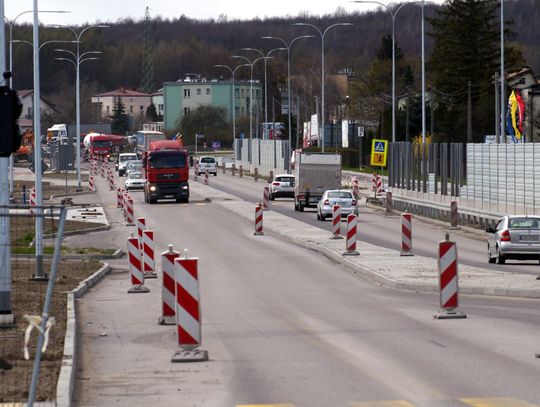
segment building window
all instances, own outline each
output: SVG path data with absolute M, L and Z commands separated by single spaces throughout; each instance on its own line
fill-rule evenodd
M 235 115 L 238 115 L 239 113 L 239 107 L 236 106 L 235 109 Z
M 144 111 L 144 106 L 141 105 L 140 108 L 140 112 L 143 113 Z
M 258 88 L 256 91 L 256 98 L 260 98 L 260 91 Z
M 158 111 L 161 111 L 159 112 L 163 111 L 163 104 L 158 104 Z
M 211 93 L 210 88 L 206 88 L 206 95 L 210 95 Z
M 106 114 L 109 115 L 110 115 L 110 106 L 106 106 Z
M 239 98 L 240 93 L 239 90 L 240 89 L 235 89 L 235 98 Z
M 31 107 L 28 107 L 28 111 L 27 115 L 28 117 L 32 117 L 33 114 L 32 109 Z
M 244 95 L 244 89 L 241 89 L 241 96 L 243 99 Z
M 197 95 L 201 95 L 202 94 L 202 90 L 199 88 L 197 88 Z
M 133 112 L 133 105 L 130 105 L 130 108 L 129 111 L 131 115 Z
M 184 110 L 184 115 L 189 115 L 190 113 L 190 109 L 189 107 L 185 107 Z
M 186 98 L 190 98 L 190 89 L 184 89 L 184 96 L 185 100 Z

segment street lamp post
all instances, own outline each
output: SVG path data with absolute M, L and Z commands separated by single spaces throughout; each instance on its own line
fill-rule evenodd
M 29 10 L 20 13 L 11 20 L 5 17 L 3 18 L 8 25 L 9 29 L 9 70 L 11 74 L 9 81 L 9 87 L 13 89 L 13 51 L 12 46 L 13 38 L 13 27 L 17 19 L 21 16 L 25 14 L 32 13 L 34 10 Z M 9 192 L 13 193 L 14 178 L 13 174 L 14 162 L 14 158 L 12 154 L 9 159 L 10 162 L 9 167 Z M 57 10 L 38 10 L 38 13 L 69 13 L 69 11 Z M 31 45 L 33 43 L 27 42 Z
M 77 191 L 82 191 L 81 182 L 81 162 L 80 139 L 80 70 L 81 58 L 89 53 L 80 54 L 80 44 L 82 35 L 88 30 L 92 28 L 109 28 L 109 25 L 93 25 L 84 28 L 79 32 L 72 28 L 67 26 L 55 26 L 57 27 L 69 29 L 74 34 L 77 45 L 76 55 L 72 53 L 75 59 L 76 77 L 76 156 L 77 178 Z M 93 58 L 87 58 L 84 60 L 89 60 Z M 94 54 L 98 52 L 90 52 Z
M 259 53 L 264 59 L 264 86 L 265 104 L 264 102 L 265 110 L 265 124 L 268 123 L 267 104 L 268 97 L 267 96 L 267 59 L 270 59 L 270 55 L 274 52 L 280 50 L 288 50 L 285 48 L 276 48 L 269 51 L 266 54 L 262 51 L 258 49 L 252 48 L 242 48 L 242 50 L 249 51 L 254 51 Z
M 234 148 L 235 133 L 236 135 L 235 124 L 235 75 L 237 70 L 242 67 L 248 67 L 251 65 L 247 64 L 241 64 L 235 67 L 234 69 L 226 65 L 218 64 L 219 65 L 214 65 L 214 67 L 219 68 L 223 68 L 227 69 L 231 72 L 232 78 L 232 88 L 231 92 L 232 106 L 232 138 L 233 146 Z
M 291 84 L 290 77 L 291 79 L 290 70 L 291 65 L 290 60 L 290 50 L 292 46 L 297 40 L 307 38 L 313 38 L 313 35 L 302 35 L 294 38 L 288 43 L 280 37 L 270 36 L 265 36 L 260 38 L 265 39 L 274 39 L 282 42 L 287 50 L 287 75 L 288 97 L 288 132 L 289 136 L 288 161 L 288 171 L 290 174 L 291 168 L 291 163 L 290 163 L 292 147 L 291 142 L 292 125 L 291 118 Z
M 504 0 L 501 0 L 500 3 L 500 65 L 500 98 L 501 96 L 500 105 L 500 140 L 498 140 L 499 143 L 506 142 L 505 117 L 505 106 L 506 102 L 505 100 L 506 96 L 505 81 L 505 67 L 504 38 Z
M 325 147 L 324 143 L 325 139 L 324 131 L 325 111 L 325 83 L 324 68 L 325 64 L 324 53 L 324 38 L 327 32 L 331 29 L 338 26 L 352 26 L 352 23 L 336 23 L 329 26 L 323 31 L 316 26 L 312 24 L 308 23 L 295 23 L 292 25 L 299 26 L 307 26 L 312 28 L 316 30 L 319 34 L 321 38 L 321 112 L 322 134 L 322 152 L 325 153 Z
M 395 36 L 395 23 L 396 17 L 399 11 L 405 6 L 409 4 L 419 3 L 419 1 L 415 1 L 406 3 L 403 3 L 393 10 L 390 5 L 386 5 L 378 1 L 373 0 L 355 0 L 354 3 L 370 3 L 377 4 L 385 8 L 387 12 L 389 12 L 392 19 L 392 142 L 396 142 L 396 96 L 395 92 L 396 86 L 396 66 L 395 43 L 396 45 Z

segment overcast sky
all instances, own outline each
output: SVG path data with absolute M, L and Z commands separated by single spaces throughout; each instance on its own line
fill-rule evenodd
M 167 18 L 173 18 L 183 14 L 191 18 L 200 19 L 216 18 L 222 14 L 226 15 L 231 19 L 237 18 L 246 19 L 289 15 L 294 16 L 304 12 L 314 15 L 333 13 L 337 8 L 341 7 L 348 11 L 366 11 L 378 7 L 372 4 L 354 4 L 347 0 L 273 0 L 269 1 L 247 0 L 139 0 L 39 0 L 38 4 L 39 10 L 60 10 L 71 11 L 67 14 L 40 13 L 40 22 L 47 24 L 75 24 L 79 25 L 89 22 L 113 22 L 121 18 L 130 17 L 137 20 L 143 18 L 146 6 L 150 7 L 151 16 L 160 15 Z M 5 15 L 8 19 L 12 19 L 21 12 L 33 9 L 33 0 L 5 0 Z M 18 21 L 31 21 L 33 15 L 29 13 L 19 17 Z M 385 4 L 389 4 L 393 1 L 379 0 Z M 435 0 L 437 4 L 444 0 Z

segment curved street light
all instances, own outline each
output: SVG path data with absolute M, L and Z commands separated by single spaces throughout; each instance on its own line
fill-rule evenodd
M 373 4 L 377 4 L 386 9 L 386 11 L 390 14 L 392 21 L 392 142 L 396 142 L 396 95 L 395 91 L 396 85 L 396 66 L 395 43 L 396 45 L 395 36 L 395 23 L 396 17 L 399 11 L 404 7 L 410 4 L 421 3 L 421 1 L 416 1 L 404 3 L 400 4 L 397 8 L 394 8 L 390 5 L 385 5 L 384 3 L 374 0 L 354 0 L 353 3 Z
M 78 32 L 70 26 L 55 25 L 54 27 L 59 28 L 65 28 L 69 30 L 73 33 L 77 43 L 77 47 L 76 54 L 72 53 L 76 61 L 76 140 L 77 180 L 77 191 L 82 191 L 81 182 L 81 167 L 80 134 L 80 65 L 81 61 L 80 48 L 81 36 L 88 30 L 94 28 L 110 28 L 106 25 L 99 24 L 85 27 L 85 28 Z
M 325 109 L 325 83 L 324 68 L 325 64 L 324 53 L 324 38 L 327 32 L 331 29 L 340 26 L 352 26 L 352 23 L 336 23 L 329 26 L 323 31 L 316 26 L 312 24 L 308 23 L 293 23 L 294 26 L 307 26 L 312 28 L 316 30 L 319 34 L 321 38 L 321 107 L 322 141 L 322 152 L 325 153 L 325 147 L 324 143 L 325 139 L 324 131 Z
M 241 64 L 233 68 L 227 65 L 219 64 L 213 66 L 216 68 L 223 68 L 228 70 L 231 72 L 232 80 L 231 98 L 232 100 L 232 125 L 233 123 L 232 130 L 232 139 L 233 147 L 234 149 L 235 133 L 236 135 L 235 124 L 235 116 L 236 118 L 235 109 L 235 75 L 237 70 L 242 67 L 250 67 L 250 64 Z
M 290 64 L 290 50 L 292 46 L 297 40 L 301 39 L 310 38 L 314 38 L 314 35 L 303 35 L 294 38 L 288 43 L 283 39 L 279 37 L 271 36 L 264 36 L 260 38 L 265 39 L 274 39 L 279 41 L 284 44 L 287 51 L 287 63 L 288 99 L 288 122 L 289 144 L 287 160 L 288 164 L 288 174 L 291 170 L 291 163 L 290 163 L 292 147 L 291 142 L 292 125 L 291 120 L 291 101 Z

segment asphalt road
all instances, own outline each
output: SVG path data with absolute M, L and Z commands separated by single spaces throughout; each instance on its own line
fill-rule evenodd
M 487 242 L 484 233 L 480 231 L 472 233 L 465 230 L 450 230 L 440 222 L 434 222 L 416 217 L 413 221 L 413 247 L 416 254 L 426 257 L 436 258 L 437 242 L 444 239 L 445 233 L 450 233 L 451 239 L 456 241 L 458 249 L 460 263 L 467 265 L 505 272 L 514 272 L 526 274 L 540 274 L 540 267 L 537 261 L 526 261 L 508 260 L 506 265 L 490 264 L 487 260 Z M 383 211 L 363 205 L 360 209 L 358 221 L 358 239 L 379 246 L 396 250 L 400 250 L 401 238 L 401 225 L 399 216 L 385 216 Z M 219 173 L 217 177 L 210 176 L 209 180 L 210 186 L 254 203 L 262 201 L 263 189 L 266 183 L 262 181 L 256 182 L 250 177 L 239 178 Z M 321 222 L 316 219 L 316 208 L 306 208 L 304 212 L 295 212 L 293 198 L 279 198 L 271 202 L 272 210 L 321 228 L 331 231 L 331 219 Z M 345 222 L 342 221 L 342 233 L 345 234 Z M 199 177 L 199 182 L 203 181 L 204 177 Z
M 128 295 L 129 281 L 126 274 L 116 274 L 108 278 L 80 301 L 82 365 L 79 374 L 78 406 L 118 405 L 141 406 L 231 406 L 362 407 L 452 407 L 456 406 L 517 407 L 540 405 L 540 360 L 533 355 L 540 351 L 538 300 L 461 296 L 461 305 L 469 317 L 463 320 L 434 320 L 433 315 L 438 309 L 438 296 L 383 288 L 356 276 L 317 253 L 303 249 L 271 235 L 253 236 L 253 224 L 195 196 L 189 205 L 172 204 L 144 205 L 141 194 L 135 194 L 137 216 L 145 216 L 149 225 L 156 230 L 157 251 L 163 251 L 170 242 L 178 249 L 188 248 L 190 256 L 198 256 L 203 320 L 203 347 L 211 353 L 209 363 L 174 365 L 168 361 L 176 349 L 174 327 L 160 327 L 156 323 L 160 310 L 160 280 L 148 280 L 151 294 Z M 130 230 L 122 228 L 112 232 L 122 241 Z M 220 176 L 210 179 L 214 185 L 228 180 Z

